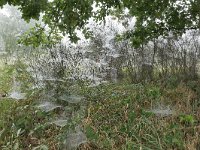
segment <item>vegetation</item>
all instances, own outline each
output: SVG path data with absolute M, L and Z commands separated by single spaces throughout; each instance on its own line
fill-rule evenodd
M 173 90 L 170 88 L 160 86 L 160 84 L 152 83 L 148 85 L 136 84 L 124 84 L 101 86 L 95 90 L 93 89 L 86 92 L 91 102 L 88 107 L 87 116 L 83 122 L 85 131 L 90 141 L 89 147 L 96 147 L 96 149 L 169 149 L 198 149 L 199 135 L 199 123 L 198 125 L 199 118 L 198 107 L 194 102 L 197 96 L 196 93 L 183 83 L 177 85 Z M 165 112 L 156 112 L 151 109 L 160 103 L 165 103 L 165 105 L 172 105 L 173 107 L 171 113 Z
M 88 31 L 86 26 L 89 19 L 93 17 L 96 21 L 100 21 L 104 20 L 107 15 L 112 14 L 120 18 L 120 17 L 124 16 L 123 10 L 128 9 L 128 16 L 133 16 L 137 18 L 135 29 L 133 29 L 126 34 L 126 38 L 131 38 L 134 45 L 137 46 L 161 35 L 168 35 L 170 31 L 176 34 L 183 34 L 186 30 L 191 29 L 199 29 L 200 25 L 200 20 L 199 1 L 197 0 L 182 1 L 172 0 L 149 1 L 145 0 L 143 1 L 139 0 L 129 1 L 131 0 L 113 1 L 97 1 L 89 0 L 81 1 L 83 0 L 75 1 L 71 0 L 67 1 L 57 0 L 50 1 L 46 0 L 35 1 L 35 0 L 28 1 L 24 0 L 4 0 L 0 2 L 1 7 L 8 3 L 10 5 L 19 6 L 19 10 L 22 12 L 22 16 L 25 20 L 30 21 L 30 19 L 39 19 L 41 13 L 43 13 L 42 19 L 45 25 L 48 25 L 49 30 L 48 33 L 48 37 L 45 36 L 45 29 L 43 26 L 36 24 L 36 26 L 26 34 L 26 38 L 23 39 L 24 44 L 29 45 L 38 46 L 41 44 L 48 44 L 47 42 L 53 45 L 55 41 L 60 40 L 59 35 L 60 31 L 63 35 L 69 34 L 70 39 L 75 42 L 79 39 L 76 33 L 76 29 L 81 29 L 86 36 L 90 35 Z M 98 11 L 94 11 L 94 7 L 96 7 Z
M 199 0 L 162 0 L 158 1 L 136 0 L 109 1 L 77 0 L 0 0 L 0 7 L 7 7 L 7 13 L 0 12 L 0 68 L 0 150 L 39 150 L 78 149 L 82 150 L 87 149 L 96 150 L 101 149 L 148 150 L 183 149 L 187 150 L 200 149 L 200 82 L 199 78 L 200 38 L 200 17 Z M 25 21 L 31 23 L 27 24 L 20 18 L 20 14 Z M 79 39 L 83 32 L 85 38 Z M 6 3 L 17 7 L 8 7 Z
M 200 115 L 198 111 L 200 103 L 198 102 L 200 89 L 199 84 L 199 80 L 184 82 L 177 82 L 174 80 L 164 83 L 160 81 L 157 82 L 132 84 L 125 82 L 114 84 L 108 84 L 97 86 L 96 88 L 86 87 L 82 88 L 81 92 L 85 97 L 88 103 L 85 116 L 81 123 L 88 139 L 88 142 L 79 146 L 79 149 L 189 149 L 198 149 L 200 137 L 199 122 Z M 60 149 L 61 144 L 62 135 L 72 127 L 70 124 L 64 127 L 60 127 L 53 124 L 48 124 L 50 117 L 60 114 L 57 110 L 52 113 L 45 113 L 35 107 L 39 97 L 38 92 L 25 100 L 17 101 L 5 98 L 0 100 L 1 106 L 0 125 L 1 129 L 0 144 L 2 149 Z M 174 106 L 170 109 L 162 108 L 164 112 L 156 112 L 156 107 L 169 106 Z M 4 68 L 2 71 L 2 75 L 7 77 L 13 74 Z M 10 78 L 9 82 L 12 82 L 12 78 Z M 2 81 L 6 81 L 5 77 Z M 0 89 L 4 89 L 2 85 Z M 9 69 L 13 68 L 11 65 Z M 165 112 L 166 110 L 170 112 Z

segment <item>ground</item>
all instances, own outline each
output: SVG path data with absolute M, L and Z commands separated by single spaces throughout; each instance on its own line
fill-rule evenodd
M 200 112 L 198 111 L 200 106 L 200 80 L 183 82 L 173 77 L 161 81 L 151 82 L 140 84 L 132 84 L 125 81 L 113 84 L 106 84 L 95 87 L 81 87 L 81 93 L 85 97 L 87 105 L 84 117 L 81 124 L 88 138 L 88 142 L 80 145 L 79 149 L 98 149 L 107 150 L 114 149 L 119 150 L 124 149 L 128 150 L 137 149 L 151 150 L 172 149 L 182 149 L 193 150 L 200 148 Z M 0 98 L 0 147 L 5 150 L 10 149 L 45 149 L 56 150 L 60 148 L 60 144 L 63 138 L 63 134 L 72 126 L 62 127 L 46 123 L 51 115 L 56 115 L 57 111 L 49 113 L 46 113 L 36 109 L 35 105 L 40 95 L 40 90 L 23 100 L 17 101 L 7 98 Z M 8 93 L 12 86 L 12 73 L 16 66 L 1 66 L 0 79 L 0 93 Z M 27 84 L 29 77 L 25 74 L 21 74 L 18 79 L 24 81 L 25 88 L 28 88 Z
M 200 115 L 199 111 L 198 90 L 198 81 L 192 81 L 194 82 L 180 83 L 174 87 L 168 86 L 163 87 L 158 83 L 151 83 L 147 85 L 137 84 L 116 84 L 99 87 L 95 90 L 94 89 L 87 91 L 88 95 L 88 99 L 92 102 L 89 104 L 87 116 L 83 122 L 86 133 L 92 145 L 94 145 L 100 149 L 153 149 L 151 150 L 160 149 L 186 149 L 190 150 L 199 148 L 200 136 Z M 173 113 L 166 115 L 155 113 L 151 110 L 156 107 L 160 103 L 166 106 L 170 106 Z

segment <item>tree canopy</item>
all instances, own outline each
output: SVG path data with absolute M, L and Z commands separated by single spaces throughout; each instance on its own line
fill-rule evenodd
M 186 30 L 191 29 L 200 29 L 200 0 L 131 0 L 85 0 L 50 0 L 52 1 L 44 0 L 0 0 L 0 6 L 2 7 L 6 4 L 17 6 L 22 13 L 22 18 L 29 22 L 31 18 L 38 20 L 42 15 L 42 20 L 44 24 L 48 26 L 47 38 L 44 33 L 44 26 L 36 25 L 31 31 L 27 32 L 25 39 L 21 41 L 28 45 L 32 43 L 36 40 L 38 44 L 34 45 L 37 46 L 50 40 L 53 43 L 57 41 L 60 38 L 59 35 L 64 35 L 68 34 L 70 39 L 75 42 L 79 39 L 75 31 L 81 29 L 87 38 L 89 34 L 88 30 L 86 26 L 90 18 L 93 18 L 97 21 L 103 21 L 107 15 L 113 14 L 118 17 L 123 16 L 123 10 L 128 9 L 128 15 L 136 17 L 137 21 L 134 29 L 126 32 L 125 37 L 131 39 L 133 45 L 139 45 L 159 36 L 166 36 L 171 32 L 176 35 L 182 35 Z

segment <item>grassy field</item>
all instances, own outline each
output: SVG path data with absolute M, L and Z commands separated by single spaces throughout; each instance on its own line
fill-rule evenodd
M 78 149 L 105 150 L 168 150 L 172 149 L 183 150 L 191 150 L 200 149 L 200 80 L 195 81 L 181 82 L 175 78 L 171 78 L 161 82 L 160 81 L 142 84 L 121 83 L 101 85 L 93 88 L 83 87 L 81 93 L 85 97 L 87 105 L 84 119 L 80 122 L 88 139 L 87 143 L 80 145 Z M 35 108 L 35 104 L 40 96 L 40 92 L 35 92 L 37 93 L 24 100 L 16 101 L 6 98 L 0 98 L 0 146 L 2 150 L 14 150 L 23 149 L 21 150 L 43 149 L 56 150 L 61 149 L 63 134 L 69 130 L 69 127 L 59 127 L 55 125 L 47 123 L 50 117 L 56 115 L 60 112 L 45 113 Z M 15 66 L 0 67 L 0 93 L 7 92 L 12 88 L 12 76 Z M 29 78 L 27 74 L 21 74 L 17 79 L 25 82 L 21 85 L 32 86 L 27 84 Z M 154 109 L 167 109 L 170 108 L 170 113 L 165 116 Z
M 90 101 L 87 113 L 87 116 L 83 122 L 85 131 L 90 142 L 87 146 L 91 149 L 111 149 L 122 150 L 120 149 L 129 150 L 140 150 L 183 149 L 192 150 L 199 149 L 200 139 L 200 115 L 199 108 L 200 104 L 199 97 L 200 87 L 199 81 L 186 83 L 180 83 L 173 87 L 161 86 L 163 85 L 152 83 L 143 85 L 141 84 L 116 84 L 99 87 L 95 89 L 90 89 L 86 92 L 87 97 Z M 173 112 L 172 114 L 164 116 L 160 114 L 153 113 L 151 109 L 157 106 L 159 103 L 166 106 L 170 106 Z

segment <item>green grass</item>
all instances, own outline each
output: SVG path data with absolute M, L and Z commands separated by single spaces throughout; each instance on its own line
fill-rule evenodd
M 197 146 L 200 142 L 200 115 L 199 111 L 200 107 L 200 81 L 189 81 L 186 83 L 180 82 L 174 78 L 170 78 L 165 83 L 157 81 L 153 83 L 136 84 L 122 83 L 101 85 L 95 88 L 91 88 L 82 86 L 74 89 L 79 91 L 84 96 L 87 103 L 85 116 L 81 123 L 88 139 L 88 143 L 80 145 L 79 149 L 84 149 L 121 150 L 141 150 L 189 149 L 187 150 L 197 149 Z M 47 113 L 42 112 L 36 109 L 35 104 L 39 98 L 40 93 L 36 93 L 25 100 L 17 101 L 5 98 L 0 99 L 0 149 L 32 149 L 41 145 L 46 146 L 51 150 L 59 149 L 61 144 L 61 139 L 67 136 L 61 137 L 68 131 L 68 127 L 61 128 L 47 123 L 52 116 L 56 116 L 59 112 Z M 29 74 L 23 71 L 26 66 L 18 64 L 17 66 L 4 66 L 0 68 L 0 93 L 8 92 L 12 87 L 13 77 L 13 71 L 18 68 L 19 73 L 16 79 L 22 82 L 22 90 L 28 92 L 32 84 L 32 80 Z M 161 117 L 157 116 L 148 110 L 159 103 L 172 106 L 175 111 L 171 116 Z M 76 125 L 76 116 L 72 121 L 71 126 Z M 81 111 L 81 115 L 85 112 Z
M 0 116 L 4 115 L 5 112 L 11 108 L 14 103 L 14 101 L 10 99 L 8 99 L 4 98 L 0 100 L 0 108 L 1 112 L 0 110 Z
M 5 125 L 3 123 L 3 119 L 7 117 L 6 114 L 9 110 L 10 111 L 15 102 L 12 100 L 4 98 L 5 99 L 1 99 L 0 102 L 0 130 L 2 130 L 3 129 Z
M 45 113 L 40 111 L 35 108 L 34 103 L 34 97 L 33 99 L 29 99 L 23 100 L 16 102 L 4 116 L 5 117 L 1 118 L 3 123 L 2 135 L 0 137 L 0 147 L 3 148 L 15 149 L 16 146 L 18 150 L 19 149 L 32 149 L 41 145 L 46 145 L 51 149 L 58 147 L 58 141 L 57 137 L 60 132 L 60 128 L 55 126 L 55 125 L 48 124 L 48 121 L 51 114 Z
M 2 66 L 4 67 L 0 68 L 0 92 L 1 94 L 7 92 L 11 89 L 12 83 L 14 66 Z
M 35 104 L 39 98 L 38 95 L 38 91 L 35 91 L 35 94 L 31 96 L 27 95 L 27 99 L 18 101 L 12 99 L 6 98 L 0 98 L 0 149 L 5 150 L 10 149 L 14 150 L 23 149 L 32 149 L 36 147 L 48 145 L 49 149 L 58 149 L 58 145 L 59 146 L 57 137 L 60 133 L 60 128 L 53 125 L 47 124 L 50 116 L 55 114 L 50 114 L 44 113 L 39 110 L 35 109 Z M 21 82 L 21 90 L 27 94 L 31 93 L 30 88 L 32 85 L 32 79 L 29 74 L 25 70 L 26 66 L 20 63 L 15 65 L 0 65 L 0 95 L 3 94 L 8 93 L 12 90 L 13 80 L 13 72 L 17 70 L 16 80 Z
M 135 150 L 139 149 L 150 150 L 173 149 L 196 149 L 196 145 L 200 142 L 199 120 L 200 116 L 198 112 L 199 106 L 193 107 L 193 103 L 198 94 L 181 82 L 176 88 L 163 87 L 161 88 L 160 84 L 155 84 L 151 83 L 147 85 L 137 84 L 114 84 L 102 86 L 95 89 L 89 89 L 84 91 L 89 102 L 87 116 L 83 122 L 84 128 L 89 140 L 88 148 L 94 147 L 95 144 L 96 149 L 100 149 Z M 148 111 L 150 108 L 160 102 L 166 105 L 171 105 L 176 112 L 172 115 L 165 117 L 159 117 Z

